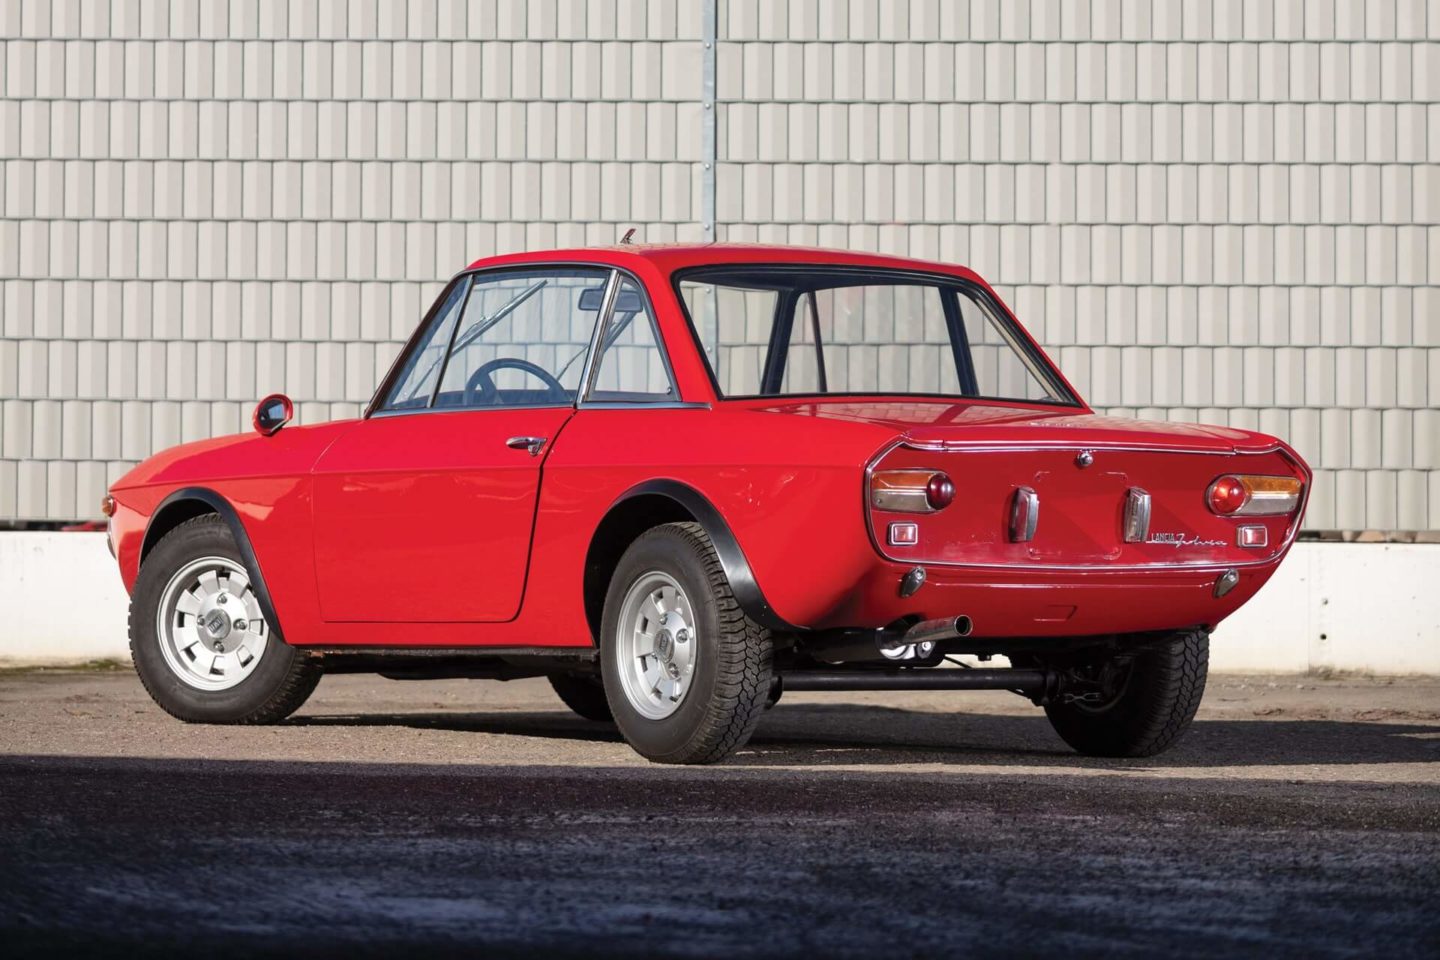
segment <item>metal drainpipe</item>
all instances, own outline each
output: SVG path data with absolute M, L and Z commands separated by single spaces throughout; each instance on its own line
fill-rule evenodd
M 716 204 L 717 126 L 717 58 L 718 0 L 704 0 L 702 16 L 702 167 L 702 223 L 704 240 L 711 243 L 717 239 Z

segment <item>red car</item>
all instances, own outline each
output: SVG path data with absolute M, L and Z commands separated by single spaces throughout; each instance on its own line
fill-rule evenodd
M 1167 748 L 1189 724 L 1205 686 L 1209 632 L 1268 581 L 1297 534 L 1311 475 L 1284 442 L 1242 429 L 1097 417 L 980 276 L 962 267 L 846 252 L 742 245 L 625 246 L 502 256 L 475 262 L 445 287 L 358 420 L 290 427 L 291 401 L 275 394 L 255 408 L 255 434 L 190 443 L 152 457 L 115 484 L 106 500 L 111 544 L 131 599 L 131 648 L 138 673 L 159 705 L 184 721 L 265 724 L 298 709 L 324 672 L 371 671 L 395 678 L 548 676 L 560 698 L 584 718 L 614 722 L 637 751 L 656 762 L 710 762 L 736 751 L 784 690 L 1005 689 L 1042 705 L 1061 738 L 1086 755 L 1145 756 Z M 944 669 L 961 653 L 986 665 Z

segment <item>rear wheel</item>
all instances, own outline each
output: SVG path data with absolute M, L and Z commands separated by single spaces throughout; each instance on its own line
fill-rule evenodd
M 674 523 L 653 528 L 636 539 L 619 561 L 607 592 L 602 623 L 601 656 L 605 690 L 616 724 L 635 750 L 652 761 L 670 763 L 711 763 L 725 758 L 748 740 L 765 708 L 771 685 L 772 643 L 769 632 L 748 618 L 736 600 L 711 542 L 698 523 Z
M 304 703 L 322 676 L 319 661 L 283 642 L 266 621 L 231 532 L 223 520 L 212 514 L 190 519 L 167 533 L 144 560 L 133 591 L 130 606 L 130 647 L 134 665 L 145 688 L 160 707 L 177 718 L 190 722 L 230 724 L 262 724 L 282 720 Z
M 1094 700 L 1078 699 L 1048 704 L 1045 709 L 1052 726 L 1065 742 L 1082 754 L 1105 757 L 1142 757 L 1155 755 L 1171 747 L 1188 728 L 1202 699 L 1208 671 L 1208 634 L 1205 630 L 1186 631 L 1133 655 L 1127 664 L 1100 664 L 1094 668 L 1098 675 L 1110 670 L 1105 685 L 1111 692 Z
M 611 722 L 613 719 L 602 682 L 596 677 L 562 673 L 548 675 L 551 686 L 563 703 L 579 716 L 587 720 L 598 722 Z

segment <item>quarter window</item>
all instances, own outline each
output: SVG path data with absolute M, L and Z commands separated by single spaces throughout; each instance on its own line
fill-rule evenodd
M 618 288 L 610 322 L 602 339 L 595 379 L 587 399 L 602 402 L 654 402 L 674 399 L 676 395 L 662 348 L 656 321 L 642 293 L 634 281 L 625 277 Z

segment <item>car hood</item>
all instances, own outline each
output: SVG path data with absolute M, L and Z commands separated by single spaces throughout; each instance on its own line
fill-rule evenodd
M 1134 447 L 1193 452 L 1252 452 L 1276 447 L 1274 438 L 1244 430 L 1211 425 L 1138 420 L 1075 412 L 1075 408 L 1061 407 L 1054 409 L 984 402 L 914 399 L 891 399 L 766 403 L 755 408 L 769 413 L 855 422 L 889 428 L 917 445 L 948 447 L 998 445 L 1116 448 Z

